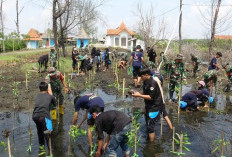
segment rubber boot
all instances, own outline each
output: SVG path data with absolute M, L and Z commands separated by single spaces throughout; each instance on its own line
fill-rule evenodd
M 225 92 L 230 92 L 230 85 L 228 83 L 225 90 Z
M 64 109 L 63 105 L 59 105 L 59 114 L 63 115 L 64 113 Z
M 51 116 L 52 120 L 56 120 L 57 118 L 57 114 L 56 109 L 54 109 L 50 111 Z

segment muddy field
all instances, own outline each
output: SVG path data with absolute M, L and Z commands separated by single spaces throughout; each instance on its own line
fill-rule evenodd
M 14 157 L 42 157 L 47 155 L 40 155 L 35 125 L 31 118 L 31 114 L 33 110 L 35 96 L 38 92 L 38 83 L 44 80 L 46 73 L 38 74 L 36 70 L 30 70 L 30 75 L 28 79 L 28 89 L 26 89 L 26 73 L 21 68 L 25 63 L 37 61 L 38 56 L 34 56 L 23 61 L 23 63 L 10 63 L 5 66 L 1 66 L 0 85 L 1 94 L 0 97 L 0 132 L 8 128 L 11 132 L 10 136 L 12 153 Z M 191 144 L 187 145 L 189 152 L 184 150 L 185 156 L 196 157 L 212 157 L 220 156 L 221 152 L 221 148 L 214 153 L 211 152 L 217 147 L 216 141 L 221 139 L 221 133 L 224 132 L 226 144 L 224 147 L 224 156 L 229 157 L 232 153 L 232 109 L 231 102 L 232 98 L 230 94 L 225 95 L 225 93 L 219 91 L 215 97 L 216 99 L 215 103 L 211 106 L 210 110 L 204 109 L 202 111 L 191 113 L 181 112 L 179 116 L 177 113 L 177 104 L 167 102 L 166 107 L 170 118 L 176 128 L 176 133 L 187 133 Z M 116 88 L 111 86 L 115 81 L 115 76 L 111 68 L 109 72 L 103 72 L 101 66 L 101 71 L 93 75 L 89 74 L 85 76 L 75 76 L 71 79 L 71 73 L 65 73 L 66 79 L 74 96 L 87 93 L 92 92 L 102 97 L 106 104 L 106 110 L 110 110 L 115 109 L 124 112 L 130 116 L 136 111 L 143 108 L 144 104 L 142 99 L 136 99 L 126 95 L 125 101 L 122 101 L 122 91 Z M 90 152 L 88 146 L 87 136 L 82 136 L 77 139 L 75 143 L 71 142 L 69 137 L 68 132 L 72 119 L 72 114 L 74 110 L 73 101 L 69 99 L 69 95 L 65 95 L 65 114 L 60 119 L 59 123 L 55 121 L 52 141 L 54 157 L 65 157 L 69 156 L 78 157 L 88 157 Z M 143 116 L 138 120 L 141 124 L 139 131 L 139 136 L 141 137 L 140 146 L 137 153 L 141 157 L 157 157 L 161 156 L 165 157 L 172 156 L 176 156 L 169 153 L 172 149 L 172 131 L 169 130 L 167 125 L 164 121 L 163 136 L 160 135 L 160 122 L 156 125 L 156 140 L 154 144 L 147 142 L 145 122 Z M 124 77 L 126 81 L 126 88 L 132 89 L 133 80 L 126 71 L 119 71 L 119 82 L 121 86 Z M 196 80 L 188 77 L 188 85 L 183 87 L 182 93 L 186 93 L 192 89 L 196 88 Z M 4 153 L 2 147 L 0 147 L 0 156 L 7 157 L 7 152 Z M 164 83 L 165 97 L 167 97 L 167 81 Z M 18 96 L 12 92 L 18 82 L 17 86 Z M 33 134 L 30 139 L 29 132 L 29 125 Z M 30 154 L 27 150 L 30 144 L 32 144 Z M 4 138 L 0 137 L 0 141 L 8 141 Z M 176 150 L 180 147 L 175 144 Z M 142 88 L 136 90 L 142 91 Z M 219 85 L 224 85 L 224 82 Z M 83 128 L 86 128 L 86 123 Z M 82 117 L 82 112 L 80 117 Z

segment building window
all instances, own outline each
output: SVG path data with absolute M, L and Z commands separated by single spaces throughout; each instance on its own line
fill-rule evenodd
M 130 42 L 131 38 L 128 38 L 128 46 L 131 46 L 131 40 Z
M 126 46 L 126 38 L 121 38 L 121 46 Z
M 119 46 L 119 38 L 115 38 L 115 46 Z

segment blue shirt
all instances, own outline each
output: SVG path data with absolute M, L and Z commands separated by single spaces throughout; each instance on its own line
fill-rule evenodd
M 133 57 L 133 61 L 132 66 L 141 67 L 142 63 L 143 53 L 139 51 L 136 51 L 132 53 L 131 56 Z
M 211 70 L 216 69 L 216 66 L 214 64 L 216 63 L 217 65 L 217 61 L 216 57 L 213 57 L 211 61 L 209 66 L 208 71 Z
M 81 109 L 79 108 L 83 108 L 89 110 L 94 106 L 98 105 L 99 107 L 103 107 L 104 109 L 104 101 L 102 100 L 103 99 L 94 95 L 85 95 L 81 97 L 80 97 L 75 104 L 75 111 L 77 112 Z

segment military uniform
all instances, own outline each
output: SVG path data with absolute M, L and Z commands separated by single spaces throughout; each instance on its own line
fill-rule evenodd
M 182 62 L 176 63 L 176 61 L 171 61 L 168 68 L 168 72 L 170 73 L 169 88 L 170 99 L 172 99 L 174 91 L 175 91 L 178 97 L 180 89 L 180 88 L 183 81 L 186 81 L 186 73 L 184 67 L 184 63 Z M 182 56 L 177 56 L 176 59 L 182 59 Z
M 207 71 L 204 75 L 204 82 L 205 82 L 207 89 L 209 86 L 209 84 L 212 79 L 213 81 L 213 83 L 216 84 L 217 80 L 217 70 L 213 69 L 214 70 Z
M 167 55 L 162 55 L 162 60 L 164 65 L 165 75 L 168 76 L 169 70 L 169 59 Z
M 147 61 L 146 64 L 146 66 L 150 69 L 152 69 L 156 67 L 156 64 L 155 63 L 151 61 Z
M 63 75 L 58 71 L 53 72 L 55 73 L 49 73 L 45 78 L 45 82 L 49 84 L 51 87 L 51 88 L 53 95 L 56 99 L 58 103 L 60 111 L 59 109 L 59 111 L 62 115 L 63 113 L 63 106 L 64 96 L 62 94 L 62 82 L 64 79 Z
M 198 72 L 199 65 L 201 62 L 199 57 L 193 55 L 192 54 L 191 59 L 194 64 L 193 73 L 195 77 L 197 70 Z
M 57 52 L 55 51 L 51 52 L 53 51 L 50 51 L 49 56 L 49 58 L 50 66 L 55 67 L 56 67 L 57 56 Z
M 231 65 L 227 65 L 226 72 L 228 79 L 228 81 L 225 92 L 229 92 L 230 90 L 231 84 L 232 86 L 232 66 Z

